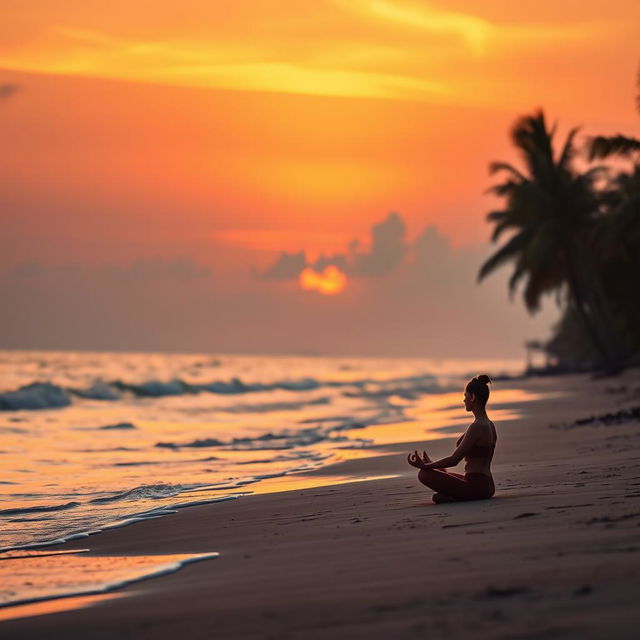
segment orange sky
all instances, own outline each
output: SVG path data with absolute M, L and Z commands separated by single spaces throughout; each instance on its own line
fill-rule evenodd
M 266 269 L 281 252 L 305 251 L 311 261 L 321 253 L 344 252 L 354 237 L 367 247 L 371 226 L 396 210 L 407 224 L 407 240 L 412 243 L 428 225 L 435 225 L 455 247 L 481 246 L 491 234 L 483 217 L 493 204 L 483 192 L 490 184 L 486 166 L 493 159 L 515 160 L 506 134 L 515 117 L 540 105 L 565 128 L 581 123 L 585 132 L 639 131 L 634 101 L 640 4 L 634 0 L 583 0 L 539 1 L 533 6 L 505 1 L 316 0 L 165 1 L 5 0 L 0 15 L 4 27 L 0 48 L 0 126 L 0 204 L 3 210 L 0 268 L 6 271 L 31 260 L 52 268 L 68 263 L 91 267 L 182 256 L 214 270 L 220 287 L 252 289 L 252 269 Z

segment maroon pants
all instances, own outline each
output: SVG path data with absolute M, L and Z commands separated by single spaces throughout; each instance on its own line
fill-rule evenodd
M 495 489 L 493 480 L 491 477 L 481 473 L 468 473 L 464 475 L 459 474 L 437 469 L 429 470 L 420 469 L 418 476 L 419 480 L 428 487 L 439 493 L 458 500 L 473 500 L 489 498 L 494 495 Z

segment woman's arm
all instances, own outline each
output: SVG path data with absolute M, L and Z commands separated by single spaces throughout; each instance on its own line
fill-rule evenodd
M 450 456 L 448 456 L 439 460 L 425 464 L 420 468 L 427 470 L 445 468 L 456 466 L 460 460 L 455 460 L 453 454 Z
M 426 470 L 452 467 L 457 465 L 467 454 L 471 449 L 476 441 L 478 432 L 474 425 L 471 425 L 464 434 L 458 441 L 458 445 L 451 455 L 436 461 L 425 463 L 421 468 Z

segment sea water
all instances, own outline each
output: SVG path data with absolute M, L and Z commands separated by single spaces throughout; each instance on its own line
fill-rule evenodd
M 228 499 L 257 490 L 261 484 L 358 456 L 373 455 L 373 447 L 385 442 L 416 440 L 421 418 L 433 408 L 460 403 L 465 378 L 479 373 L 514 374 L 523 369 L 520 361 L 492 361 L 228 355 L 220 354 L 192 354 L 1 351 L 0 360 L 0 551 L 82 536 L 108 527 L 164 515 L 186 505 Z M 465 419 L 461 406 L 454 409 Z

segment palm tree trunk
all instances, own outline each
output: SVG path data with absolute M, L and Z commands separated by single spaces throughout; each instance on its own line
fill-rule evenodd
M 570 277 L 569 280 L 570 291 L 576 308 L 591 339 L 593 344 L 608 368 L 609 364 L 610 356 L 605 343 L 601 336 L 601 331 L 596 328 L 595 323 L 587 310 L 587 306 L 582 286 L 578 283 L 574 277 Z
M 570 250 L 568 263 L 570 289 L 578 310 L 582 317 L 596 347 L 601 354 L 605 368 L 609 371 L 619 371 L 622 365 L 620 352 L 617 340 L 614 336 L 614 323 L 605 298 L 598 274 L 591 267 L 591 262 L 585 258 L 586 254 L 582 247 L 572 241 Z

